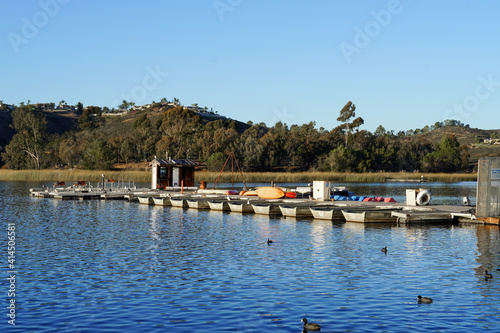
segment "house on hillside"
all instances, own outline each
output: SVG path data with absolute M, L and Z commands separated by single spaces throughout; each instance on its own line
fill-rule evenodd
M 6 104 L 2 102 L 0 102 L 0 110 L 5 111 L 11 111 L 15 110 L 16 107 L 14 105 Z
M 170 158 L 166 159 L 160 159 L 156 158 L 149 164 L 152 168 L 152 172 L 151 189 L 165 189 L 169 187 L 193 187 L 194 183 L 196 162 L 190 159 L 174 159 Z
M 484 143 L 489 144 L 500 144 L 500 139 L 496 139 L 488 138 L 490 139 L 486 139 L 485 138 Z

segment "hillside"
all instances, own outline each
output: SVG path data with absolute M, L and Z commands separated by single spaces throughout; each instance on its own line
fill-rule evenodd
M 460 144 L 468 146 L 471 164 L 475 164 L 480 157 L 500 157 L 500 145 L 487 144 L 483 143 L 485 139 L 489 139 L 493 133 L 500 133 L 500 130 L 485 130 L 474 128 L 470 128 L 462 126 L 447 126 L 445 127 L 441 127 L 425 133 L 414 135 L 410 137 L 413 140 L 426 140 L 436 145 L 440 142 L 443 135 L 454 135 Z
M 78 115 L 74 112 L 66 110 L 58 111 L 43 112 L 46 118 L 47 122 L 47 128 L 50 134 L 62 134 L 72 130 L 78 121 Z M 11 112 L 7 111 L 2 111 L 0 114 L 0 146 L 4 146 L 8 144 L 15 132 L 10 126 L 12 123 L 12 119 Z
M 220 169 L 229 153 L 235 153 L 246 171 L 309 170 L 351 172 L 402 171 L 453 172 L 471 171 L 481 156 L 500 156 L 500 145 L 483 143 L 485 139 L 500 137 L 500 130 L 485 130 L 468 127 L 457 121 L 449 121 L 406 132 L 380 132 L 355 131 L 350 134 L 350 145 L 346 148 L 344 126 L 339 126 L 329 131 L 316 129 L 313 123 L 287 126 L 279 123 L 269 128 L 262 124 L 251 125 L 202 109 L 156 103 L 145 107 L 138 107 L 121 114 L 106 114 L 98 107 L 88 107 L 79 113 L 69 110 L 42 111 L 47 121 L 48 130 L 51 134 L 41 155 L 15 153 L 32 147 L 9 146 L 10 150 L 2 156 L 2 161 L 10 167 L 20 169 L 36 166 L 43 168 L 61 168 L 72 167 L 108 169 L 117 163 L 138 163 L 151 160 L 155 155 L 197 159 L 209 169 Z M 4 147 L 11 139 L 14 131 L 8 126 L 13 122 L 10 112 L 0 112 L 0 142 Z M 441 144 L 442 137 L 452 135 L 457 139 L 447 139 L 445 144 Z
M 78 122 L 78 113 L 68 110 L 55 110 L 53 111 L 42 111 L 46 118 L 48 132 L 52 134 L 62 134 L 75 129 Z M 133 124 L 134 121 L 144 113 L 147 113 L 152 123 L 157 121 L 166 109 L 153 108 L 149 110 L 136 112 L 131 111 L 122 116 L 104 116 L 106 129 L 102 131 L 112 136 L 118 131 L 123 130 L 123 128 L 120 124 L 128 123 Z M 10 126 L 12 123 L 11 111 L 4 111 L 0 113 L 0 146 L 4 146 L 8 144 L 15 132 Z M 196 113 L 202 118 L 204 122 L 209 122 L 218 120 L 227 121 L 232 119 L 223 116 L 202 112 Z M 237 130 L 241 133 L 250 127 L 248 124 L 235 120 Z
M 5 111 L 1 111 L 0 114 L 0 147 L 2 147 L 8 144 L 12 137 L 14 133 L 14 130 L 9 126 L 12 122 L 12 117 L 10 112 Z

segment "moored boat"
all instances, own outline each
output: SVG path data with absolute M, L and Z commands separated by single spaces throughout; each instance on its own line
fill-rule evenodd
M 153 200 L 154 204 L 160 206 L 170 206 L 172 205 L 170 199 L 171 198 L 165 197 L 154 197 Z
M 208 202 L 208 200 L 204 198 L 191 198 L 186 200 L 187 203 L 189 208 L 198 209 L 210 209 Z
M 269 202 L 269 203 L 262 202 L 260 203 L 252 203 L 252 207 L 254 211 L 256 214 L 269 215 L 281 215 L 281 211 L 279 207 L 278 203 L 273 203 Z
M 341 207 L 330 205 L 322 205 L 320 206 L 313 206 L 309 207 L 310 210 L 312 214 L 315 219 L 320 219 L 336 221 L 345 221 L 344 215 L 343 215 Z
M 140 204 L 151 205 L 149 204 L 154 204 L 152 197 L 148 196 L 144 196 L 146 197 L 138 197 L 139 202 Z
M 401 208 L 384 208 L 362 209 L 355 209 L 352 208 L 348 209 L 343 209 L 342 212 L 346 221 L 347 222 L 370 223 L 393 223 L 397 222 L 397 217 L 392 216 L 392 212 L 399 210 Z
M 310 209 L 311 206 L 314 206 L 314 203 L 307 204 L 301 203 L 285 203 L 287 204 L 283 204 L 279 205 L 279 207 L 283 216 L 290 217 L 313 217 L 312 213 Z
M 253 213 L 254 211 L 253 207 L 251 203 L 251 200 L 232 200 L 227 202 L 230 209 L 232 212 L 247 213 Z
M 209 199 L 208 204 L 211 210 L 224 211 L 230 211 L 230 206 L 229 208 L 228 200 L 210 200 Z
M 188 206 L 187 201 L 185 197 L 180 197 L 181 196 L 177 197 L 170 197 L 170 201 L 172 206 L 175 207 L 188 208 Z

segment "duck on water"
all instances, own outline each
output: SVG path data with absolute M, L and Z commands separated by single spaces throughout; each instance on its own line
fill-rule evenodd
M 305 318 L 304 318 L 300 321 L 304 323 L 304 330 L 309 331 L 318 331 L 322 328 L 321 327 L 319 324 L 315 323 L 309 323 L 307 319 Z

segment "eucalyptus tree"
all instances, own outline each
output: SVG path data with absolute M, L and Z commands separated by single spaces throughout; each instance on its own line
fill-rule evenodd
M 25 105 L 23 104 L 12 112 L 13 123 L 10 125 L 16 132 L 9 143 L 5 148 L 5 153 L 2 154 L 3 159 L 7 164 L 16 169 L 33 167 L 40 170 L 41 162 L 45 148 L 48 142 L 47 122 L 43 113 L 35 109 L 33 105 Z
M 340 116 L 336 120 L 344 124 L 345 142 L 345 146 L 348 147 L 348 137 L 351 132 L 355 129 L 364 124 L 364 120 L 360 117 L 353 119 L 355 116 L 355 112 L 356 108 L 354 104 L 349 100 L 346 105 L 340 110 Z

